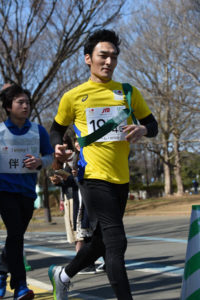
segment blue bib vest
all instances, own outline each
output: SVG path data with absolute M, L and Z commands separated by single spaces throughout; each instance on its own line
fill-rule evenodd
M 11 133 L 4 123 L 0 123 L 0 173 L 19 174 L 37 173 L 37 170 L 30 170 L 25 167 L 24 161 L 27 157 L 25 156 L 28 154 L 38 157 L 40 156 L 40 137 L 37 123 L 31 123 L 31 126 L 27 133 L 23 135 L 15 135 Z

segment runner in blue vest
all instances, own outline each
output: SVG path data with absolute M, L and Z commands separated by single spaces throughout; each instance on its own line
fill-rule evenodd
M 6 112 L 8 117 L 5 122 L 0 123 L 0 213 L 7 230 L 7 236 L 0 263 L 0 298 L 4 297 L 6 290 L 6 281 L 8 271 L 11 275 L 10 285 L 14 292 L 14 300 L 29 300 L 34 298 L 34 292 L 27 287 L 26 278 L 26 274 L 23 257 L 24 239 L 24 235 L 32 216 L 34 208 L 34 201 L 36 198 L 36 194 L 35 190 L 37 178 L 37 174 L 40 169 L 47 166 L 52 163 L 53 157 L 52 155 L 53 151 L 49 141 L 49 137 L 44 127 L 29 121 L 31 97 L 30 92 L 15 84 L 6 84 L 3 88 L 0 94 L 0 99 L 3 103 L 2 105 Z

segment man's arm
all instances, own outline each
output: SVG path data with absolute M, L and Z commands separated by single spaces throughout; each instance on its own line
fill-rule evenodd
M 67 144 L 63 145 L 63 137 L 68 127 L 69 126 L 63 126 L 59 124 L 54 120 L 50 130 L 50 139 L 52 147 L 55 149 L 55 158 L 56 158 L 61 162 L 63 163 L 69 160 L 71 155 L 72 155 L 72 150 L 66 150 L 67 148 Z
M 146 117 L 143 119 L 139 120 L 140 124 L 145 126 L 147 130 L 147 134 L 144 136 L 149 137 L 155 137 L 158 133 L 158 124 L 154 116 L 152 115 L 154 114 L 150 114 L 150 115 Z
M 136 142 L 144 136 L 149 137 L 154 137 L 157 135 L 158 131 L 158 126 L 157 122 L 152 114 L 150 114 L 150 115 L 144 118 L 139 120 L 140 124 L 141 125 L 130 124 L 132 125 L 127 125 L 123 127 L 123 132 L 127 133 L 126 137 L 125 137 L 127 141 L 135 143 Z
M 63 143 L 63 138 L 64 134 L 68 127 L 69 126 L 63 126 L 59 124 L 54 120 L 51 127 L 50 132 L 50 141 L 53 148 L 55 149 L 55 147 L 57 144 L 62 145 Z

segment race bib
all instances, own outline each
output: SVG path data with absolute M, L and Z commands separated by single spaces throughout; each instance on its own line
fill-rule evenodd
M 0 164 L 1 162 L 0 171 L 2 173 L 37 173 L 37 170 L 30 170 L 25 167 L 24 160 L 27 159 L 26 154 L 28 153 L 33 155 L 37 157 L 38 155 L 38 150 L 37 146 L 31 145 L 24 146 L 20 145 L 13 145 L 11 146 L 1 146 L 0 149 Z
M 109 107 L 105 107 L 87 108 L 86 111 L 86 117 L 88 130 L 88 134 L 90 134 L 97 130 L 99 128 L 104 124 L 110 119 L 118 115 L 120 111 L 126 108 L 125 106 L 113 106 Z M 101 142 L 120 141 L 125 140 L 125 135 L 123 132 L 123 126 L 127 124 L 127 120 L 124 120 L 123 122 L 119 124 L 116 128 L 108 133 L 104 136 L 95 142 Z

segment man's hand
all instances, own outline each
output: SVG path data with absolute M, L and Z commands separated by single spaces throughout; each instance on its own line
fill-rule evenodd
M 67 179 L 71 174 L 70 173 L 63 169 L 57 169 L 59 170 L 55 170 L 55 175 L 61 176 L 63 180 L 67 180 Z
M 56 158 L 61 162 L 63 163 L 66 162 L 70 161 L 70 156 L 72 156 L 72 150 L 66 150 L 67 146 L 68 145 L 61 145 L 57 144 L 55 147 L 55 158 Z
M 40 166 L 42 165 L 42 163 L 41 159 L 29 154 L 26 155 L 27 158 L 24 159 L 24 163 L 25 167 L 31 170 L 35 170 L 36 169 Z
M 147 130 L 145 126 L 141 125 L 130 124 L 132 125 L 127 125 L 123 126 L 123 132 L 128 134 L 125 137 L 125 139 L 129 142 L 135 143 L 136 142 L 140 139 L 145 135 L 147 134 Z
M 78 174 L 78 169 L 72 169 L 72 174 L 75 178 Z
M 56 175 L 51 176 L 49 177 L 51 181 L 54 185 L 61 183 L 63 179 L 62 176 Z

